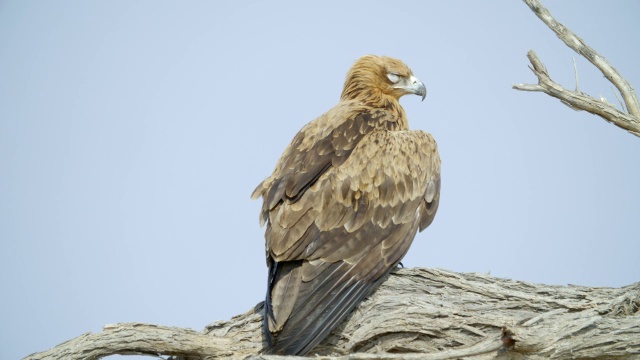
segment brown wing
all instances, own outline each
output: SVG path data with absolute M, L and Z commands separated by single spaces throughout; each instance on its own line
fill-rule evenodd
M 276 353 L 304 354 L 319 342 L 366 296 L 373 290 L 381 278 L 393 268 L 406 253 L 418 229 L 422 230 L 431 223 L 438 206 L 440 185 L 440 163 L 435 142 L 429 134 L 419 131 L 396 131 L 378 130 L 366 135 L 336 164 L 328 167 L 318 166 L 322 172 L 309 177 L 314 179 L 312 183 L 300 186 L 294 182 L 287 183 L 303 192 L 280 200 L 268 210 L 267 251 L 270 274 L 266 305 L 265 327 L 268 341 L 273 344 L 272 351 Z M 266 203 L 275 192 L 267 187 L 264 192 Z
M 261 224 L 266 221 L 270 210 L 283 200 L 297 200 L 305 191 L 309 187 L 315 183 L 322 174 L 331 167 L 340 166 L 349 156 L 356 146 L 365 135 L 376 129 L 397 130 L 399 126 L 394 116 L 381 109 L 372 109 L 350 102 L 343 102 L 305 126 L 294 138 L 281 157 L 272 176 L 264 180 L 254 191 L 252 198 L 263 196 L 264 201 L 261 213 Z

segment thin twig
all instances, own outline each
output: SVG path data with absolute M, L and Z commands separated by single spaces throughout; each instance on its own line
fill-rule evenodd
M 564 104 L 575 110 L 583 110 L 599 116 L 621 128 L 627 130 L 633 134 L 640 137 L 640 119 L 617 109 L 613 106 L 607 103 L 598 100 L 585 94 L 569 90 L 556 83 L 550 78 L 544 65 L 533 50 L 530 50 L 527 55 L 530 61 L 533 66 L 532 70 L 538 78 L 538 85 L 526 84 L 516 84 L 512 87 L 517 90 L 543 92 L 558 99 Z
M 626 107 L 626 106 L 613 87 L 611 87 L 611 90 L 614 95 L 618 101 L 622 110 L 628 112 L 628 110 Z
M 577 67 L 575 57 L 572 57 L 574 69 L 575 80 L 576 84 L 575 89 L 576 92 L 579 92 L 579 81 Z

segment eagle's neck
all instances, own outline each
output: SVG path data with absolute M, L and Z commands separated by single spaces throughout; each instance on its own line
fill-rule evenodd
M 380 107 L 384 106 L 386 94 L 383 93 L 374 74 L 369 71 L 362 71 L 359 69 L 351 69 L 346 78 L 341 96 L 341 100 L 344 101 L 355 100 L 370 106 Z
M 388 112 L 392 118 L 396 119 L 397 126 L 393 126 L 398 130 L 408 130 L 408 124 L 405 112 L 398 100 L 395 96 L 383 92 L 376 82 L 376 79 L 370 77 L 369 74 L 362 74 L 354 73 L 347 77 L 341 96 L 341 101 L 353 101 L 371 108 L 383 109 Z

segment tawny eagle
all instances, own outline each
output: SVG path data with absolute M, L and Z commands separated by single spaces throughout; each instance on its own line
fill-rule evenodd
M 401 260 L 408 250 L 418 230 L 423 231 L 432 221 L 438 208 L 440 188 L 440 160 L 433 136 L 423 131 L 410 131 L 404 110 L 399 103 L 399 98 L 407 93 L 426 97 L 426 87 L 402 61 L 390 57 L 367 55 L 357 60 L 348 72 L 339 103 L 327 112 L 309 123 L 298 132 L 279 160 L 272 175 L 259 184 L 253 193 L 252 198 L 262 197 L 261 224 L 266 223 L 266 258 L 269 269 L 264 318 L 264 332 L 270 348 L 267 353 L 304 355 L 327 336 L 378 284 Z

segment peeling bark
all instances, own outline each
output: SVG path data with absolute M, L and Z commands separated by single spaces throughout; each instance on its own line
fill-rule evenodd
M 631 359 L 640 357 L 640 282 L 621 288 L 597 288 L 577 286 L 553 286 L 496 278 L 487 275 L 459 273 L 442 270 L 414 268 L 398 270 L 368 299 L 327 338 L 310 353 L 308 358 L 332 360 L 337 359 L 534 359 Z M 284 357 L 259 354 L 265 345 L 261 330 L 262 320 L 262 303 L 244 314 L 210 324 L 201 332 L 185 329 L 143 324 L 126 323 L 106 326 L 103 332 L 96 334 L 87 333 L 45 352 L 30 355 L 24 359 L 94 359 L 113 354 L 137 354 L 172 355 L 190 360 L 225 358 L 250 359 L 280 359 Z M 305 357 L 286 357 L 292 359 Z

